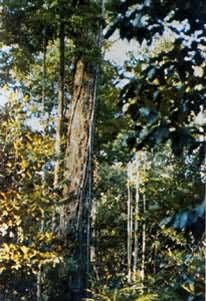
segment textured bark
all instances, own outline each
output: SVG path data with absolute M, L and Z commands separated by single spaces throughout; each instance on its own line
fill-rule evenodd
M 145 272 L 145 260 L 146 244 L 146 225 L 144 220 L 143 219 L 142 230 L 142 250 L 141 267 L 141 277 L 143 289 L 144 289 Z M 145 195 L 143 195 L 142 206 L 143 204 L 142 212 L 143 218 L 145 218 L 146 208 L 146 200 Z
M 70 272 L 68 281 L 69 291 L 68 300 L 73 301 L 79 301 L 87 296 L 85 291 L 88 286 L 88 275 L 90 268 L 91 213 L 92 209 L 91 195 L 92 177 L 92 155 L 93 135 L 96 94 L 96 87 L 99 68 L 97 60 L 86 57 L 81 53 L 76 59 L 73 82 L 73 88 L 72 97 L 68 114 L 68 121 L 67 142 L 64 165 L 64 185 L 63 196 L 64 204 L 61 209 L 60 216 L 60 230 L 65 243 L 65 256 L 71 257 L 75 260 L 76 268 L 74 272 Z M 90 42 L 91 40 L 91 49 L 96 48 L 100 50 L 101 46 L 102 34 L 101 25 L 99 24 L 98 32 L 95 34 L 92 27 L 85 28 L 86 32 L 82 35 L 81 39 L 88 46 L 87 35 Z M 84 6 L 88 5 L 90 1 L 85 1 Z M 102 0 L 100 2 L 103 6 Z
M 91 206 L 90 201 L 90 182 L 91 172 L 89 172 L 91 159 L 91 144 L 93 128 L 94 113 L 96 86 L 96 69 L 89 64 L 87 64 L 80 58 L 76 64 L 76 68 L 74 77 L 73 92 L 69 114 L 67 141 L 67 147 L 65 157 L 65 171 L 64 178 L 66 182 L 64 189 L 64 198 L 65 204 L 61 211 L 60 228 L 65 240 L 65 244 L 69 251 L 69 256 L 73 255 L 77 265 L 77 270 L 73 274 L 69 285 L 71 294 L 70 299 L 76 301 L 81 300 L 84 295 L 84 290 L 87 285 L 87 276 L 89 255 L 88 250 L 89 239 L 88 235 L 89 227 Z
M 75 229 L 79 229 L 80 225 L 80 220 L 82 213 L 82 198 L 85 198 L 86 188 L 88 181 L 87 176 L 89 157 L 90 140 L 94 102 L 94 76 L 87 73 L 86 67 L 83 61 L 79 60 L 76 65 L 76 68 L 74 82 L 74 90 L 69 113 L 68 131 L 67 138 L 67 146 L 65 158 L 65 171 L 64 178 L 67 182 L 64 188 L 64 194 L 66 203 L 61 220 L 61 225 L 62 233 L 65 233 L 67 224 L 71 224 Z
M 131 282 L 132 270 L 131 271 L 132 263 L 132 227 L 133 223 L 132 214 L 132 206 L 131 189 L 129 179 L 127 185 L 128 191 L 127 208 L 127 260 L 128 276 L 127 274 L 128 279 L 128 283 L 130 283 Z
M 136 175 L 135 196 L 134 215 L 134 252 L 133 271 L 133 281 L 136 281 L 138 255 L 139 251 L 138 244 L 138 235 L 139 229 L 138 225 L 139 211 L 139 158 L 137 155 L 136 160 Z

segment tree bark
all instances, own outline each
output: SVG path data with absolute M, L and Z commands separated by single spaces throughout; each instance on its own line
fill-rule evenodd
M 144 194 L 143 197 L 143 201 L 142 199 L 143 204 L 142 213 L 143 217 L 142 232 L 142 252 L 141 269 L 141 276 L 142 286 L 144 290 L 145 269 L 145 259 L 146 243 L 146 226 L 145 221 L 146 205 L 146 199 Z
M 136 159 L 136 170 L 135 189 L 135 196 L 134 221 L 134 252 L 133 271 L 133 281 L 136 281 L 137 268 L 138 254 L 139 249 L 138 244 L 138 234 L 139 228 L 138 226 L 139 222 L 138 223 L 139 215 L 139 180 L 140 182 L 139 175 L 139 157 L 137 154 Z
M 63 193 L 65 204 L 62 209 L 60 223 L 60 228 L 65 240 L 66 246 L 70 252 L 68 255 L 72 255 L 76 262 L 77 270 L 72 275 L 70 284 L 71 300 L 78 301 L 83 298 L 87 280 L 87 266 L 89 258 L 88 249 L 88 223 L 90 215 L 90 207 L 88 198 L 89 180 L 89 167 L 92 132 L 95 99 L 96 81 L 95 70 L 81 59 L 77 60 L 74 78 L 74 87 L 69 116 L 67 139 L 67 147 L 65 157 L 65 171 L 64 178 L 66 182 Z
M 73 82 L 73 88 L 68 117 L 68 122 L 67 141 L 64 164 L 64 183 L 63 196 L 64 204 L 61 209 L 60 216 L 60 229 L 65 245 L 65 257 L 73 258 L 75 262 L 75 267 L 74 271 L 69 273 L 69 293 L 68 300 L 73 301 L 79 301 L 83 298 L 87 297 L 86 289 L 88 286 L 88 276 L 90 261 L 90 242 L 91 230 L 90 226 L 92 205 L 91 200 L 91 192 L 92 174 L 91 167 L 93 138 L 94 120 L 96 97 L 96 88 L 99 69 L 98 57 L 88 57 L 80 53 L 76 59 Z M 89 40 L 92 42 L 91 46 L 91 50 L 97 48 L 100 54 L 102 34 L 101 29 L 101 24 L 95 34 L 92 29 L 86 28 L 87 34 L 83 33 L 83 43 L 87 35 Z M 89 41 L 85 41 L 87 46 Z M 89 1 L 84 2 L 89 4 Z
M 47 48 L 46 34 L 46 30 L 44 27 L 43 32 L 43 56 L 42 73 L 42 113 L 45 114 L 45 104 L 46 92 L 45 94 L 46 90 L 46 64 Z
M 135 208 L 134 209 L 134 252 L 133 269 L 133 281 L 136 281 L 137 268 L 138 254 L 139 249 L 138 246 L 138 232 L 139 228 L 138 225 L 139 207 L 139 193 L 138 184 L 136 187 Z
M 132 209 L 132 203 L 130 182 L 128 178 L 127 189 L 128 187 L 127 211 L 127 260 L 128 276 L 127 274 L 128 279 L 128 283 L 131 283 L 132 269 L 131 271 L 132 263 Z

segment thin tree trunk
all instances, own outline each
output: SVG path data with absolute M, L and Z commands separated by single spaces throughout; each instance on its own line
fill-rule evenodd
M 43 32 L 43 56 L 42 73 L 42 112 L 45 113 L 45 104 L 46 88 L 46 59 L 47 49 L 46 34 L 46 30 L 44 27 Z
M 128 191 L 127 208 L 127 258 L 128 276 L 128 283 L 132 282 L 131 281 L 132 269 L 131 271 L 132 263 L 132 214 L 131 207 L 132 209 L 131 198 L 131 189 L 129 180 L 128 179 L 127 187 Z
M 152 260 L 153 266 L 153 273 L 156 274 L 157 272 L 156 266 L 157 262 L 156 264 L 157 256 L 157 248 L 156 243 L 153 248 L 153 262 Z
M 44 117 L 45 113 L 45 100 L 46 92 L 45 94 L 46 88 L 45 89 L 46 82 L 46 60 L 47 48 L 46 35 L 46 31 L 44 27 L 43 32 L 43 55 L 42 74 L 42 114 Z M 37 284 L 36 295 L 37 301 L 40 301 L 42 296 L 42 286 L 41 288 L 42 280 L 42 268 L 40 263 L 39 265 L 39 269 L 37 273 Z M 41 215 L 40 232 L 42 232 L 44 231 L 45 219 L 44 211 L 42 209 Z M 46 184 L 45 175 L 45 171 L 43 171 L 42 180 L 42 191 L 44 197 L 45 195 L 45 190 Z M 44 125 L 43 130 L 45 133 L 45 127 Z
M 55 151 L 56 159 L 55 163 L 54 174 L 54 182 L 53 184 L 55 189 L 58 189 L 60 178 L 61 156 L 62 124 L 63 120 L 64 100 L 64 92 L 65 70 L 65 40 L 64 23 L 62 22 L 60 23 L 59 36 L 59 80 L 58 101 L 57 111 L 56 128 L 56 132 Z M 55 231 L 56 225 L 56 208 L 53 209 L 52 224 L 52 231 Z
M 97 235 L 95 228 L 96 223 L 97 211 L 97 203 L 95 199 L 92 200 L 91 218 L 91 231 L 90 229 L 91 236 L 90 247 L 89 245 L 90 251 L 90 262 L 92 266 L 92 272 L 96 280 L 99 281 L 100 279 L 98 272 L 97 264 L 96 259 L 97 261 L 96 251 Z
M 130 189 L 131 196 L 130 213 L 130 223 L 131 239 L 131 281 L 133 280 L 133 276 L 132 269 L 133 260 L 134 244 L 134 234 L 133 236 L 134 230 L 134 200 L 132 190 L 130 187 L 131 191 Z
M 143 208 L 142 213 L 143 217 L 144 221 L 143 219 L 142 230 L 142 252 L 141 269 L 141 277 L 143 288 L 144 289 L 145 270 L 145 258 L 146 242 L 146 226 L 145 221 L 146 205 L 146 199 L 144 194 L 143 196 Z
M 136 160 L 136 177 L 135 184 L 136 182 L 135 189 L 135 199 L 134 218 L 134 252 L 133 271 L 133 281 L 136 281 L 137 270 L 138 256 L 138 250 L 139 252 L 138 243 L 138 230 L 139 208 L 139 159 L 137 155 Z
M 41 269 L 39 264 L 39 269 L 37 275 L 37 288 L 36 295 L 37 301 L 41 301 Z
M 89 194 L 88 198 L 89 206 L 89 217 L 87 227 L 87 251 L 88 249 L 87 255 L 88 253 L 87 260 L 87 275 L 93 271 L 94 271 L 96 279 L 99 280 L 98 270 L 96 266 L 96 246 L 97 240 L 95 226 L 96 226 L 97 206 L 96 200 L 92 199 L 92 189 L 93 177 L 92 160 L 93 150 L 95 131 L 95 119 L 96 105 L 96 101 L 94 101 L 93 115 L 92 118 L 91 139 L 89 157 Z M 103 33 L 103 28 L 101 20 L 100 20 L 98 37 L 97 38 L 97 47 L 100 51 L 101 52 L 102 51 Z M 99 78 L 99 65 L 97 65 L 96 68 L 95 77 L 96 77 L 95 81 L 96 81 L 94 93 L 94 97 L 96 97 L 97 82 Z M 104 15 L 104 0 L 99 0 L 99 5 L 101 12 L 101 17 L 103 21 Z M 90 264 L 91 266 L 92 264 L 92 270 L 91 268 Z
M 39 262 L 37 276 L 37 280 L 36 284 L 37 288 L 36 293 L 36 297 L 37 301 L 41 301 L 42 299 L 42 284 L 43 280 L 42 282 L 43 274 L 41 262 L 40 264 Z M 45 210 L 41 209 L 41 220 L 40 227 L 39 231 L 42 232 L 44 231 L 45 221 L 45 216 L 44 211 Z M 42 180 L 44 181 L 44 179 Z M 42 182 L 44 183 L 46 182 Z

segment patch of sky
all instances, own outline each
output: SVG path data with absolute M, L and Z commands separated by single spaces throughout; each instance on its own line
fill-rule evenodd
M 8 101 L 8 91 L 7 93 L 4 89 L 0 89 L 0 106 L 3 107 Z

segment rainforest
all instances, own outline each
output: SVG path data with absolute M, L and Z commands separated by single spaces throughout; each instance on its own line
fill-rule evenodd
M 0 246 L 0 301 L 205 301 L 205 245 L 206 171 L 206 6 L 205 0 L 34 0 L 0 0 Z

